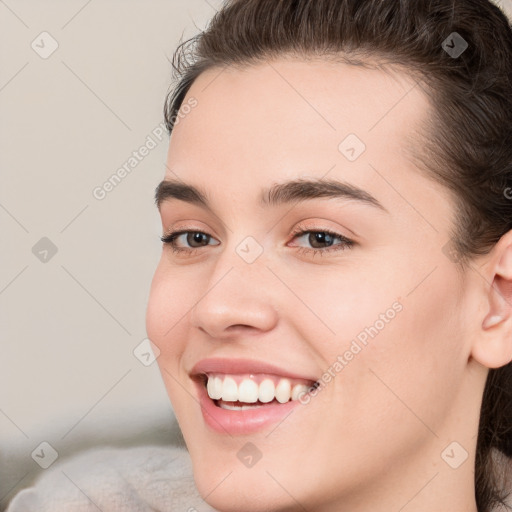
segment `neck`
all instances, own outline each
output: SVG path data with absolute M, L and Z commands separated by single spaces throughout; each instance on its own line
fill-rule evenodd
M 370 488 L 366 485 L 362 488 L 354 491 L 350 496 L 344 496 L 342 501 L 326 503 L 324 507 L 314 509 L 319 512 L 449 512 L 478 512 L 476 501 L 474 476 L 476 439 L 469 436 L 455 444 L 450 436 L 438 436 L 421 452 L 405 457 L 400 461 L 394 461 L 381 477 L 375 479 L 374 485 Z

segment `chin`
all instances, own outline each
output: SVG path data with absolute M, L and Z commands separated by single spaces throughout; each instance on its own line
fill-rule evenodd
M 211 507 L 220 512 L 263 512 L 294 511 L 302 509 L 280 485 L 269 476 L 264 467 L 247 469 L 233 468 L 229 469 L 227 465 L 208 467 L 201 459 L 193 461 L 195 485 L 203 498 Z M 290 489 L 288 493 L 295 495 L 299 494 L 299 489 Z

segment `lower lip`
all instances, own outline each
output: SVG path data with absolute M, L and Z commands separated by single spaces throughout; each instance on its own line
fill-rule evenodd
M 201 383 L 197 383 L 199 398 L 201 409 L 205 422 L 210 428 L 219 433 L 231 435 L 239 435 L 255 433 L 283 420 L 296 407 L 299 402 L 295 400 L 283 404 L 277 403 L 272 403 L 256 408 L 236 411 L 224 409 L 215 405 L 214 401 L 208 396 L 205 386 Z

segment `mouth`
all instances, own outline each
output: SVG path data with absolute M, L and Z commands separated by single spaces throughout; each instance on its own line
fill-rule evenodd
M 216 432 L 227 434 L 247 434 L 261 430 L 272 424 L 283 420 L 300 403 L 302 398 L 318 385 L 318 381 L 305 377 L 296 376 L 272 366 L 251 361 L 210 359 L 203 361 L 195 367 L 191 375 L 196 384 L 202 413 L 206 424 Z
M 203 382 L 206 388 L 209 398 L 213 400 L 216 406 L 229 410 L 246 410 L 265 406 L 266 404 L 277 403 L 283 404 L 288 402 L 297 400 L 306 393 L 315 385 L 313 381 L 303 381 L 265 374 L 228 375 L 224 374 L 210 374 L 204 376 Z

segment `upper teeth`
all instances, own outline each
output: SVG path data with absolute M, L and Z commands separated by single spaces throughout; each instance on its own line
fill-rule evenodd
M 208 395 L 211 399 L 235 402 L 254 403 L 258 401 L 265 403 L 271 402 L 274 398 L 281 403 L 287 403 L 290 399 L 297 400 L 301 392 L 305 393 L 311 388 L 306 385 L 302 384 L 296 384 L 292 386 L 290 379 L 284 378 L 277 379 L 277 385 L 271 378 L 266 378 L 258 384 L 255 380 L 249 377 L 244 377 L 239 379 L 239 383 L 232 377 L 224 375 L 208 375 L 207 388 Z

